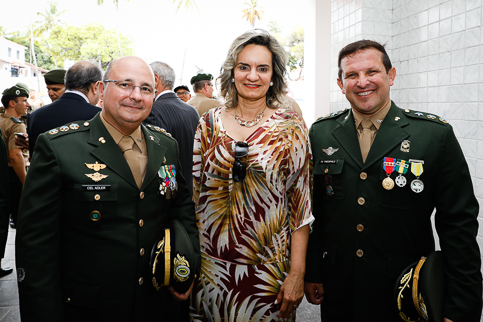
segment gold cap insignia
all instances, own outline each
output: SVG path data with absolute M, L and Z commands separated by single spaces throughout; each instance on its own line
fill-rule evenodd
M 99 173 L 100 172 L 96 172 L 92 174 L 85 174 L 85 175 L 93 180 L 93 181 L 98 182 L 103 179 L 108 177 L 108 175 L 104 175 Z
M 93 164 L 89 164 L 85 163 L 85 164 L 88 168 L 97 172 L 98 171 L 106 168 L 106 165 L 104 164 L 99 164 L 97 161 Z

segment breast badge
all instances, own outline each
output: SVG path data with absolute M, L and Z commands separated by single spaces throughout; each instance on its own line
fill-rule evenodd
M 108 175 L 104 175 L 99 173 L 100 172 L 94 172 L 96 173 L 88 174 L 84 174 L 91 179 L 96 182 L 100 182 L 99 181 L 108 177 Z
M 88 168 L 97 172 L 98 171 L 106 168 L 106 165 L 104 164 L 99 164 L 97 161 L 93 164 L 89 164 L 85 163 L 85 164 Z
M 329 156 L 333 155 L 333 154 L 339 150 L 339 148 L 335 148 L 335 150 L 333 147 L 329 147 L 326 149 L 322 149 L 324 153 L 325 153 Z
M 408 140 L 403 140 L 401 144 L 400 150 L 403 152 L 404 152 L 408 153 L 410 149 L 410 141 Z

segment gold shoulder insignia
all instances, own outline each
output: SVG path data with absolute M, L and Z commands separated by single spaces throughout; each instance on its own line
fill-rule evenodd
M 88 168 L 97 172 L 98 171 L 106 168 L 106 165 L 104 164 L 99 164 L 97 161 L 93 164 L 89 164 L 85 163 L 85 164 Z

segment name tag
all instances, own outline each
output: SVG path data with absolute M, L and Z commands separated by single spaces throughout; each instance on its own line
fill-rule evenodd
M 82 185 L 82 191 L 110 191 L 111 189 L 111 185 Z
M 337 159 L 333 160 L 320 160 L 320 164 L 337 164 L 339 160 Z

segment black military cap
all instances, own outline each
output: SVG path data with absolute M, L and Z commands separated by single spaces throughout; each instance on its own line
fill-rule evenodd
M 197 75 L 192 77 L 190 81 L 191 85 L 196 82 L 198 81 L 205 80 L 212 80 L 213 78 L 211 74 L 199 73 Z
M 6 96 L 21 97 L 29 97 L 29 89 L 25 87 L 27 86 L 26 85 L 22 83 L 17 83 L 17 84 L 13 86 L 10 88 L 5 89 L 2 94 L 2 95 Z
M 151 251 L 150 266 L 152 270 L 152 281 L 154 288 L 158 291 L 164 286 L 172 286 L 178 292 L 182 294 L 186 292 L 190 287 L 194 278 L 195 270 L 197 266 L 195 254 L 191 241 L 184 227 L 178 221 L 174 220 L 170 223 L 170 228 L 165 230 L 158 238 Z
M 403 271 L 396 282 L 395 289 L 395 296 L 400 317 L 404 321 L 432 321 L 432 322 L 444 320 L 443 308 L 445 292 L 443 261 L 441 251 L 436 251 L 429 254 L 427 258 L 423 257 L 417 262 L 412 263 Z
M 55 69 L 48 72 L 44 75 L 45 82 L 47 85 L 64 84 L 65 74 L 66 74 L 66 70 L 62 69 Z
M 185 85 L 179 85 L 181 86 L 177 86 L 174 90 L 175 93 L 177 93 L 177 91 L 181 89 L 185 89 L 186 91 L 190 92 L 189 88 Z

